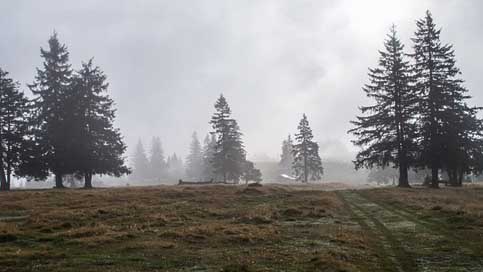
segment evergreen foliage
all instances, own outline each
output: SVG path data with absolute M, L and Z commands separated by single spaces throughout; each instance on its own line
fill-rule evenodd
M 210 123 L 213 128 L 213 132 L 216 136 L 216 142 L 215 151 L 212 162 L 213 167 L 217 176 L 219 176 L 223 179 L 223 183 L 229 180 L 238 183 L 243 173 L 243 163 L 244 165 L 246 155 L 241 137 L 242 135 L 236 120 L 231 117 L 231 110 L 226 100 L 222 94 L 215 103 L 215 112 Z
M 369 69 L 369 83 L 363 89 L 367 96 L 375 101 L 374 105 L 361 107 L 362 116 L 358 116 L 356 121 L 351 122 L 356 127 L 348 132 L 355 134 L 357 138 L 353 143 L 363 148 L 358 154 L 355 161 L 356 168 L 365 167 L 372 168 L 373 166 L 386 167 L 392 164 L 399 168 L 399 186 L 408 188 L 408 169 L 414 160 L 416 135 L 415 110 L 417 103 L 417 97 L 414 90 L 410 64 L 405 57 L 404 48 L 397 36 L 395 28 L 393 25 L 384 44 L 385 51 L 380 51 L 379 63 L 377 68 Z
M 164 157 L 164 153 L 161 141 L 159 137 L 152 137 L 151 148 L 149 162 L 149 177 L 154 180 L 158 180 L 159 181 L 167 177 L 167 164 Z
M 149 162 L 143 145 L 141 141 L 142 140 L 139 140 L 136 146 L 135 152 L 133 158 L 133 172 L 131 176 L 131 180 L 138 182 L 144 181 L 149 178 Z
M 203 173 L 203 154 L 201 144 L 199 140 L 196 132 L 194 132 L 192 136 L 192 141 L 190 145 L 190 152 L 186 159 L 186 174 L 188 178 L 195 179 L 199 180 L 202 179 Z
M 29 86 L 35 97 L 34 101 L 35 105 L 35 114 L 34 124 L 36 128 L 35 135 L 41 149 L 42 160 L 45 164 L 44 166 L 55 175 L 56 188 L 63 188 L 62 179 L 63 175 L 74 172 L 73 161 L 74 156 L 72 147 L 74 146 L 75 133 L 72 110 L 74 101 L 71 88 L 72 70 L 69 61 L 69 53 L 66 46 L 60 43 L 56 32 L 48 40 L 49 46 L 47 50 L 41 48 L 41 56 L 44 60 L 42 68 L 38 68 L 34 83 Z
M 293 153 L 293 141 L 291 137 L 291 135 L 288 135 L 287 139 L 282 142 L 282 150 L 281 159 L 279 163 L 279 167 L 280 171 L 281 174 L 285 174 L 291 176 L 293 175 L 293 164 L 294 160 Z
M 431 187 L 438 187 L 439 181 L 439 170 L 447 169 L 452 183 L 457 183 L 457 176 L 462 177 L 465 172 L 472 170 L 477 171 L 480 167 L 480 160 L 482 148 L 481 126 L 481 120 L 477 119 L 476 114 L 479 108 L 470 107 L 465 103 L 469 97 L 466 90 L 463 86 L 463 81 L 458 77 L 461 73 L 456 64 L 453 46 L 449 44 L 443 44 L 440 40 L 441 29 L 437 28 L 429 11 L 427 11 L 425 17 L 416 22 L 417 30 L 412 38 L 414 51 L 412 55 L 414 62 L 414 71 L 416 78 L 416 83 L 415 87 L 419 100 L 417 111 L 419 118 L 419 146 L 421 147 L 419 161 L 420 167 L 427 167 L 432 170 L 431 181 Z
M 213 162 L 214 156 L 216 149 L 216 138 L 215 134 L 209 134 L 204 138 L 202 157 L 202 177 L 204 181 L 216 180 L 216 175 L 215 170 L 213 167 Z
M 28 119 L 29 109 L 29 102 L 25 97 L 23 93 L 19 91 L 19 84 L 8 77 L 8 73 L 0 68 L 0 157 L 0 190 L 10 190 L 11 178 L 14 173 L 19 174 L 19 170 L 24 160 L 23 153 L 29 143 Z
M 319 154 L 319 147 L 317 143 L 313 141 L 313 135 L 307 118 L 304 113 L 298 127 L 298 133 L 294 135 L 296 143 L 293 147 L 293 153 L 294 159 L 293 166 L 294 172 L 298 180 L 302 181 L 303 183 L 307 183 L 309 179 L 313 181 L 320 180 L 323 174 L 323 169 L 321 160 Z
M 121 135 L 119 129 L 114 128 L 115 109 L 113 109 L 113 100 L 107 95 L 108 85 L 106 81 L 106 77 L 99 67 L 93 67 L 92 59 L 87 62 L 82 64 L 82 69 L 75 74 L 73 81 L 73 89 L 75 100 L 74 109 L 75 118 L 74 129 L 77 131 L 76 138 L 75 160 L 76 158 L 75 170 L 79 175 L 84 176 L 85 184 L 85 188 L 91 188 L 93 175 L 100 174 L 104 174 L 118 177 L 124 174 L 129 174 L 130 170 L 125 166 L 123 155 L 127 147 L 124 143 Z

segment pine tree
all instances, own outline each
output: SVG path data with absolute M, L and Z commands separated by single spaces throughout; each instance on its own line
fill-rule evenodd
M 420 138 L 421 154 L 419 162 L 420 166 L 432 168 L 431 187 L 439 187 L 439 170 L 446 167 L 452 179 L 456 179 L 456 173 L 467 171 L 469 162 L 476 163 L 470 154 L 477 152 L 481 149 L 478 144 L 481 140 L 481 122 L 475 116 L 478 109 L 467 106 L 465 101 L 470 97 L 465 94 L 467 90 L 462 86 L 463 81 L 458 77 L 461 73 L 456 64 L 454 51 L 452 45 L 448 44 L 443 45 L 440 39 L 441 29 L 437 28 L 429 11 L 427 11 L 425 17 L 416 22 L 417 30 L 413 39 L 414 49 L 412 56 L 414 60 L 414 71 L 417 78 L 416 89 L 420 98 L 417 109 L 417 113 L 420 118 Z M 471 147 L 472 143 L 477 145 L 473 148 Z
M 253 181 L 257 182 L 257 183 L 262 181 L 262 175 L 260 170 L 256 168 L 255 167 L 253 162 L 246 160 L 244 163 L 242 178 L 245 182 L 247 185 L 249 181 Z
M 223 178 L 223 182 L 231 181 L 238 182 L 243 172 L 243 165 L 245 161 L 246 153 L 241 138 L 242 134 L 235 119 L 231 118 L 231 110 L 226 100 L 223 95 L 221 95 L 215 104 L 215 112 L 210 123 L 213 128 L 213 132 L 217 138 L 215 151 L 212 163 L 215 170 L 215 173 Z
M 73 104 L 76 125 L 73 129 L 77 130 L 76 137 L 76 147 L 78 148 L 75 153 L 79 154 L 76 165 L 73 166 L 78 174 L 84 176 L 85 188 L 92 188 L 92 176 L 98 174 L 112 175 L 118 177 L 124 174 L 130 174 L 129 170 L 125 165 L 123 155 L 127 147 L 124 143 L 119 130 L 113 126 L 116 111 L 113 107 L 114 101 L 106 94 L 109 85 L 106 81 L 106 77 L 99 67 L 93 67 L 92 59 L 82 65 L 82 69 L 77 72 L 73 79 L 73 96 L 76 100 Z
M 148 161 L 143 144 L 142 143 L 140 139 L 136 145 L 136 149 L 133 158 L 133 172 L 131 176 L 131 179 L 138 182 L 143 181 L 145 181 L 148 177 L 149 179 L 149 170 Z
M 279 167 L 281 174 L 293 175 L 293 167 L 292 169 L 294 159 L 293 156 L 293 141 L 291 137 L 291 135 L 288 135 L 287 139 L 282 142 L 282 150 L 281 159 L 279 163 Z
M 305 183 L 307 183 L 309 179 L 314 181 L 316 180 L 320 180 L 323 173 L 323 169 L 321 160 L 319 154 L 319 147 L 317 143 L 313 141 L 313 135 L 309 123 L 305 114 L 303 114 L 303 117 L 300 122 L 298 128 L 298 132 L 295 136 L 296 143 L 293 147 L 293 153 L 294 159 L 293 168 L 298 180 L 300 180 Z
M 369 70 L 370 83 L 366 85 L 363 89 L 367 96 L 375 101 L 375 105 L 361 107 L 362 116 L 358 116 L 356 121 L 350 122 L 357 127 L 349 131 L 359 138 L 352 143 L 363 148 L 358 154 L 355 162 L 356 168 L 365 167 L 372 168 L 373 166 L 386 167 L 392 164 L 399 168 L 399 187 L 409 187 L 408 176 L 408 170 L 411 164 L 413 155 L 415 151 L 415 144 L 413 140 L 416 136 L 416 128 L 414 120 L 416 100 L 409 62 L 405 59 L 404 48 L 397 36 L 394 25 L 384 44 L 385 50 L 380 52 L 379 67 Z
M 8 77 L 8 73 L 0 68 L 0 156 L 0 190 L 10 190 L 11 178 L 14 173 L 18 173 L 19 168 L 23 160 L 22 154 L 27 145 L 28 123 L 27 117 L 29 112 L 28 105 L 29 101 L 25 97 L 23 93 L 19 91 L 19 84 Z
M 186 173 L 188 178 L 197 179 L 199 179 L 198 180 L 202 178 L 203 170 L 203 159 L 202 148 L 200 143 L 196 132 L 194 132 L 192 136 L 192 141 L 190 145 L 190 152 L 186 159 Z
M 38 68 L 34 84 L 28 85 L 35 97 L 34 101 L 36 110 L 36 115 L 34 120 L 34 124 L 36 128 L 36 138 L 40 143 L 42 158 L 46 168 L 52 172 L 55 176 L 56 188 L 63 188 L 62 176 L 73 172 L 72 165 L 72 159 L 76 157 L 72 152 L 72 148 L 75 137 L 72 119 L 72 101 L 71 83 L 72 71 L 69 61 L 69 54 L 66 46 L 61 44 L 58 39 L 56 32 L 48 40 L 49 46 L 48 50 L 41 49 L 41 56 L 44 60 L 42 69 Z
M 213 134 L 207 134 L 204 140 L 203 150 L 202 155 L 203 155 L 202 162 L 202 178 L 206 181 L 213 180 L 216 178 L 216 174 L 214 169 L 213 166 L 213 162 L 214 156 L 216 149 L 216 136 Z
M 167 174 L 167 164 L 164 157 L 164 154 L 161 141 L 159 137 L 153 137 L 151 145 L 150 159 L 149 161 L 150 175 L 152 179 L 159 180 L 166 178 Z

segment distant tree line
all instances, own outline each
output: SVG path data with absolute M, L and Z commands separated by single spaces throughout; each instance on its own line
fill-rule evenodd
M 49 38 L 47 49 L 41 48 L 42 66 L 38 68 L 34 82 L 28 86 L 34 97 L 29 100 L 20 89 L 20 85 L 8 76 L 8 72 L 0 70 L 0 190 L 10 190 L 12 175 L 38 180 L 45 180 L 52 174 L 55 178 L 55 187 L 64 188 L 63 181 L 64 176 L 72 175 L 84 179 L 84 186 L 91 188 L 93 175 L 106 175 L 119 176 L 131 172 L 124 164 L 123 154 L 126 148 L 119 130 L 112 125 L 115 117 L 114 101 L 107 95 L 108 87 L 107 78 L 100 68 L 94 65 L 92 59 L 82 64 L 80 70 L 73 70 L 69 61 L 69 53 L 66 46 L 59 42 L 57 32 Z
M 141 142 L 139 141 L 134 155 L 133 164 L 133 173 L 130 178 L 134 181 L 145 180 L 156 181 L 175 180 L 185 178 L 192 181 L 205 182 L 209 181 L 213 182 L 236 183 L 243 181 L 247 183 L 250 181 L 260 182 L 262 178 L 261 172 L 255 168 L 254 164 L 246 159 L 246 153 L 242 139 L 242 134 L 236 120 L 231 117 L 231 110 L 224 96 L 221 94 L 215 104 L 215 112 L 210 121 L 213 130 L 205 138 L 202 145 L 196 132 L 193 133 L 186 162 L 184 166 L 181 158 L 174 154 L 165 160 L 163 154 L 159 138 L 154 138 L 151 147 L 150 158 L 148 158 Z
M 408 169 L 430 169 L 430 186 L 439 187 L 441 171 L 447 173 L 449 184 L 460 187 L 466 174 L 479 174 L 483 169 L 483 121 L 476 116 L 481 108 L 469 106 L 467 102 L 470 97 L 460 77 L 461 73 L 456 63 L 454 50 L 452 44 L 444 44 L 440 39 L 441 30 L 435 25 L 431 13 L 427 11 L 426 16 L 416 22 L 416 31 L 412 39 L 413 51 L 409 53 L 404 51 L 404 46 L 399 39 L 393 25 L 384 45 L 384 50 L 380 51 L 379 65 L 375 68 L 369 69 L 369 82 L 363 89 L 367 96 L 375 101 L 373 105 L 361 107 L 362 115 L 352 122 L 356 126 L 349 131 L 358 138 L 353 142 L 362 148 L 355 161 L 356 168 L 377 166 L 386 167 L 393 165 L 399 168 L 399 187 L 409 187 Z
M 175 153 L 165 158 L 160 137 L 153 137 L 151 143 L 149 152 L 147 153 L 141 140 L 138 141 L 133 157 L 133 167 L 132 173 L 129 178 L 132 181 L 136 183 L 143 182 L 159 182 L 167 180 L 174 180 L 181 177 L 184 171 L 182 159 L 178 157 Z

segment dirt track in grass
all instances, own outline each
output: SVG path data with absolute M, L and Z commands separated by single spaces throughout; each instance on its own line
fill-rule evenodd
M 3 208 L 0 212 L 0 271 L 413 271 L 483 271 L 483 219 L 478 208 L 483 204 L 482 188 L 467 188 L 459 190 L 396 189 L 346 190 L 340 183 L 320 186 L 295 186 L 269 185 L 261 187 L 231 186 L 160 186 L 156 187 L 79 190 L 19 191 L 0 194 L 0 202 Z

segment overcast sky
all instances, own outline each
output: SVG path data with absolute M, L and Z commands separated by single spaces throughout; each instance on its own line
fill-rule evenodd
M 247 151 L 251 159 L 279 158 L 281 141 L 290 133 L 295 133 L 298 122 L 303 113 L 307 114 L 316 139 L 322 146 L 321 155 L 324 160 L 330 157 L 348 159 L 355 150 L 346 132 L 350 127 L 349 121 L 358 113 L 357 106 L 367 102 L 360 87 L 367 82 L 367 68 L 375 65 L 386 34 L 392 23 L 396 24 L 407 51 L 411 51 L 410 39 L 415 29 L 415 20 L 424 16 L 425 9 L 431 9 L 437 25 L 443 28 L 442 41 L 454 44 L 458 63 L 473 98 L 472 104 L 483 105 L 481 66 L 481 48 L 483 36 L 482 1 L 477 0 L 351 1 L 242 0 L 234 1 L 226 0 L 112 1 L 57 1 L 0 1 L 0 67 L 9 71 L 11 76 L 20 82 L 27 93 L 26 84 L 33 81 L 36 67 L 41 65 L 39 49 L 47 46 L 47 40 L 55 28 L 61 40 L 68 46 L 73 67 L 77 69 L 82 62 L 94 56 L 94 62 L 104 70 L 110 82 L 110 95 L 116 100 L 118 111 L 117 124 L 121 129 L 131 151 L 137 140 L 141 139 L 148 145 L 152 136 L 160 136 L 166 153 L 176 152 L 184 157 L 187 153 L 192 132 L 196 130 L 202 138 L 209 130 L 209 120 L 213 111 L 213 104 L 221 92 L 225 95 L 242 130 Z

